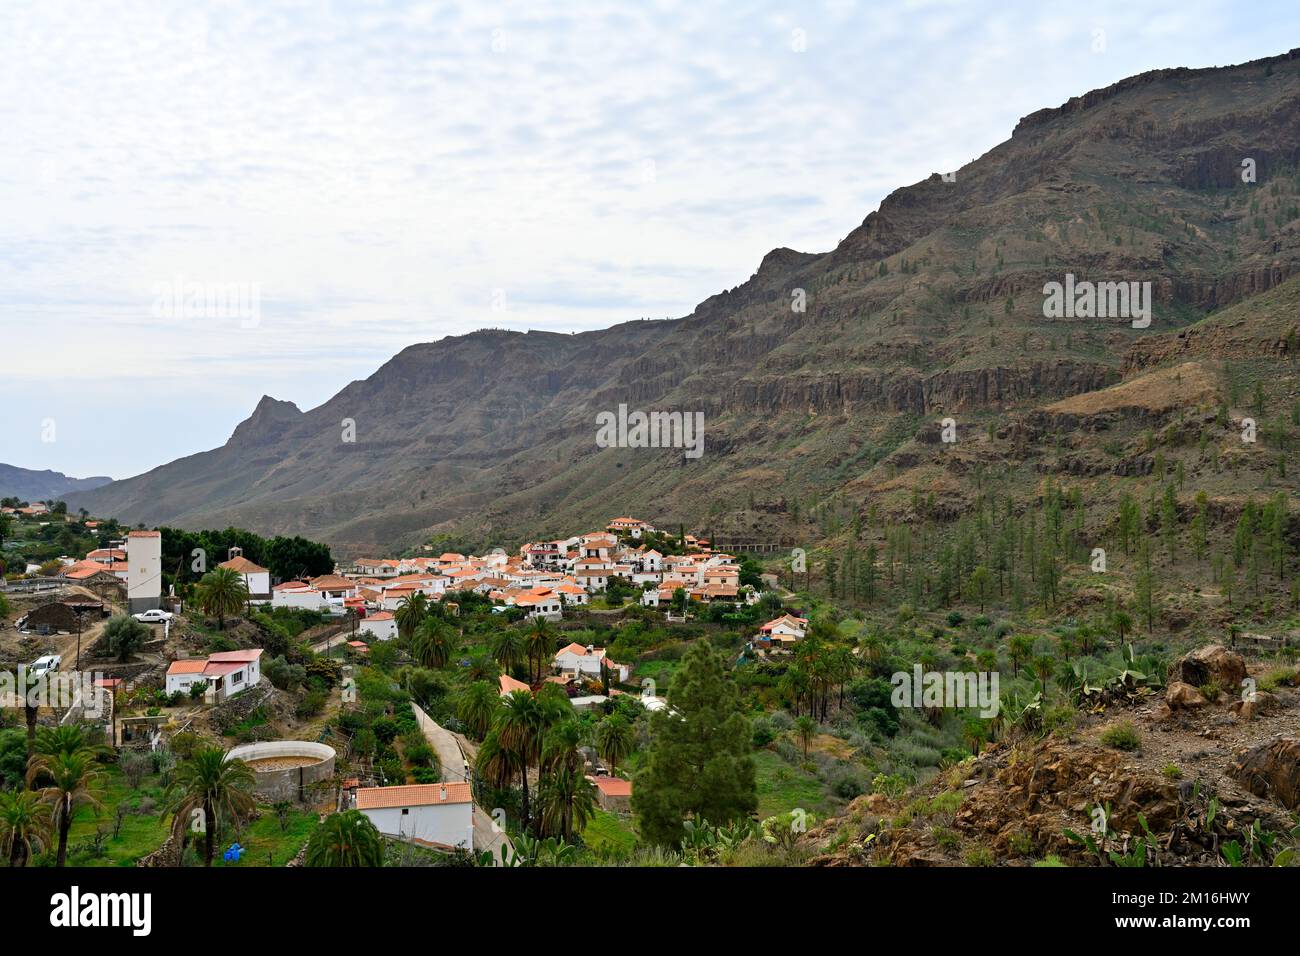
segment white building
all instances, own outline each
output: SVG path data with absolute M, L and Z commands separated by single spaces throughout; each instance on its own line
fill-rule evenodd
M 393 614 L 387 611 L 382 611 L 373 614 L 369 614 L 358 623 L 358 630 L 363 633 L 371 635 L 375 640 L 384 641 L 394 639 L 398 633 L 397 623 Z
M 234 548 L 230 559 L 218 566 L 235 571 L 243 580 L 248 591 L 250 602 L 263 604 L 272 602 L 272 595 L 270 579 L 270 571 L 244 558 L 237 548 Z
M 471 850 L 473 843 L 473 804 L 470 784 L 463 782 L 444 783 L 357 789 L 354 801 L 355 808 L 367 816 L 382 834 L 445 848 L 460 847 Z
M 526 609 L 528 618 L 536 618 L 540 617 L 549 620 L 559 620 L 562 616 L 562 600 L 560 595 L 549 589 L 537 589 L 518 595 L 513 599 L 516 606 Z
M 193 685 L 198 682 L 215 685 L 218 698 L 223 699 L 257 685 L 260 680 L 260 660 L 262 649 L 253 649 L 216 653 L 205 659 L 178 660 L 173 662 L 167 671 L 165 688 L 168 695 L 180 691 L 188 693 Z
M 326 595 L 302 581 L 291 581 L 275 586 L 272 590 L 272 606 L 312 610 L 325 610 L 327 606 Z
M 785 614 L 763 625 L 760 629 L 759 642 L 765 641 L 785 645 L 793 644 L 806 636 L 809 620 Z
M 129 612 L 133 614 L 160 607 L 162 582 L 161 563 L 161 533 L 157 531 L 130 531 L 126 540 L 127 563 L 127 583 Z
M 555 667 L 562 673 L 594 679 L 600 679 L 602 664 L 608 668 L 612 679 L 625 682 L 631 669 L 628 665 L 620 664 L 607 659 L 605 649 L 571 643 L 556 653 L 554 660 Z

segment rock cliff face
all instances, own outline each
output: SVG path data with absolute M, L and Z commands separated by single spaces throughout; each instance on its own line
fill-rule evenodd
M 237 524 L 268 533 L 305 533 L 328 540 L 342 554 L 415 543 L 441 531 L 500 537 L 550 533 L 638 508 L 659 522 L 696 524 L 733 506 L 738 488 L 763 501 L 844 493 L 864 502 L 884 489 L 905 461 L 921 466 L 925 455 L 889 458 L 930 416 L 955 415 L 1007 435 L 1036 407 L 1090 393 L 1176 362 L 1267 356 L 1294 359 L 1300 243 L 1300 51 L 1225 69 L 1153 71 L 1025 117 L 1007 140 L 944 181 L 937 175 L 894 192 L 832 251 L 816 255 L 778 247 L 741 285 L 708 298 L 682 320 L 627 323 L 580 335 L 486 331 L 406 348 L 372 375 L 304 414 L 290 403 L 265 397 L 224 446 L 72 498 L 72 504 L 132 521 L 198 526 Z M 624 403 L 635 408 L 705 413 L 705 455 L 689 461 L 676 449 L 601 449 L 595 442 L 596 415 Z M 1135 330 L 1127 319 L 1044 318 L 1043 286 L 1070 273 L 1082 281 L 1150 282 L 1154 304 L 1151 327 Z M 1121 466 L 1076 455 L 1066 472 L 1097 475 Z M 1060 428 L 1094 418 L 1056 419 L 1054 440 L 1077 445 L 1079 435 Z M 1255 182 L 1243 182 L 1243 160 L 1254 161 Z M 947 474 L 964 474 L 951 455 Z

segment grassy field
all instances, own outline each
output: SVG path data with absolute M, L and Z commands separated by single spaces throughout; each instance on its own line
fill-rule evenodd
M 760 750 L 754 753 L 756 768 L 758 799 L 758 814 L 760 818 L 783 813 L 799 808 L 821 815 L 831 809 L 823 783 L 816 776 L 788 763 L 771 750 Z
M 317 825 L 317 816 L 316 812 L 295 810 L 290 813 L 283 832 L 276 814 L 264 806 L 262 817 L 248 825 L 236 839 L 246 850 L 238 864 L 224 862 L 221 854 L 230 842 L 218 847 L 213 866 L 282 866 L 292 859 L 311 836 Z
M 159 811 L 163 801 L 163 791 L 158 774 L 145 777 L 138 789 L 133 790 L 115 765 L 102 767 L 104 778 L 99 794 L 101 805 L 98 811 L 89 807 L 81 809 L 73 822 L 69 835 L 68 865 L 80 867 L 134 866 L 137 860 L 160 847 L 169 834 L 170 819 L 164 820 Z M 237 837 L 225 836 L 213 864 L 224 865 L 221 854 L 234 838 L 247 849 L 239 866 L 282 866 L 297 853 L 315 829 L 317 816 L 310 810 L 293 810 L 282 833 L 276 814 L 268 807 L 261 807 L 262 816 L 245 827 Z M 113 836 L 119 805 L 127 808 L 117 835 Z
M 594 854 L 603 858 L 620 858 L 631 854 L 637 843 L 637 837 L 626 820 L 611 812 L 598 810 L 583 831 L 582 836 L 584 841 Z
M 103 786 L 99 793 L 101 805 L 98 811 L 88 806 L 78 811 L 69 833 L 68 865 L 93 867 L 106 866 L 133 866 L 138 859 L 157 849 L 168 836 L 168 828 L 157 812 L 139 813 L 142 801 L 150 801 L 156 806 L 161 804 L 163 795 L 158 775 L 150 775 L 143 780 L 138 790 L 132 790 L 116 765 L 102 767 Z M 116 820 L 116 809 L 120 804 L 132 811 L 124 816 L 117 837 L 113 837 Z M 98 833 L 103 835 L 98 852 L 93 847 Z

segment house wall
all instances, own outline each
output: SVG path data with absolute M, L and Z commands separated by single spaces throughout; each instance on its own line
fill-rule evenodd
M 386 808 L 366 809 L 362 811 L 382 833 L 452 846 L 472 848 L 472 803 L 455 803 L 450 804 L 410 807 L 404 816 L 401 808 Z
M 165 691 L 170 694 L 180 691 L 188 693 L 193 684 L 200 681 L 207 684 L 207 679 L 201 674 L 181 674 L 177 675 L 166 675 Z
M 222 679 L 222 687 L 225 695 L 229 696 L 255 686 L 260 680 L 259 662 L 253 660 L 239 670 L 226 675 Z
M 272 607 L 285 607 L 321 610 L 325 606 L 324 595 L 320 592 L 312 590 L 304 590 L 302 591 L 279 591 L 273 592 L 272 601 Z
M 160 607 L 162 582 L 161 567 L 161 536 L 146 537 L 128 537 L 126 545 L 128 569 L 127 583 L 129 612 L 133 614 Z
M 363 619 L 358 626 L 359 631 L 372 635 L 376 640 L 383 641 L 391 640 L 397 636 L 397 624 L 395 619 L 378 620 Z

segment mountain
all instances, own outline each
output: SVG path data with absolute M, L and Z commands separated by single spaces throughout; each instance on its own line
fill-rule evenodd
M 98 476 L 81 479 L 69 477 L 61 473 L 49 470 L 37 471 L 0 463 L 0 497 L 15 497 L 28 501 L 40 501 L 60 498 L 72 492 L 87 491 L 110 484 L 114 480 L 106 476 Z
M 410 347 L 310 412 L 265 396 L 224 446 L 76 496 L 75 504 L 134 523 L 223 526 L 324 537 L 343 555 L 413 545 L 437 534 L 485 544 L 584 528 L 620 512 L 713 530 L 721 537 L 788 542 L 835 530 L 808 524 L 831 503 L 847 516 L 871 509 L 906 520 L 921 489 L 938 514 L 960 515 L 975 483 L 992 469 L 1027 488 L 1051 473 L 1091 478 L 1099 496 L 1115 493 L 1113 475 L 1148 474 L 1155 465 L 1145 433 L 1209 415 L 1282 417 L 1296 400 L 1296 303 L 1300 268 L 1300 56 L 1300 50 L 1241 66 L 1151 71 L 1022 118 L 1010 138 L 945 179 L 938 174 L 893 192 L 831 251 L 816 254 L 776 248 L 746 282 L 708 298 L 681 320 L 632 322 L 574 335 L 488 330 Z M 599 447 L 596 418 L 620 406 L 704 414 L 706 447 L 698 459 L 673 449 Z M 1122 318 L 1047 318 L 1044 286 L 1075 281 L 1149 283 L 1153 306 L 1149 328 Z M 1226 501 L 1275 484 L 1271 449 L 1234 447 L 1230 429 L 1213 437 L 1242 469 L 1221 490 Z M 940 441 L 945 418 L 954 418 L 958 443 Z

